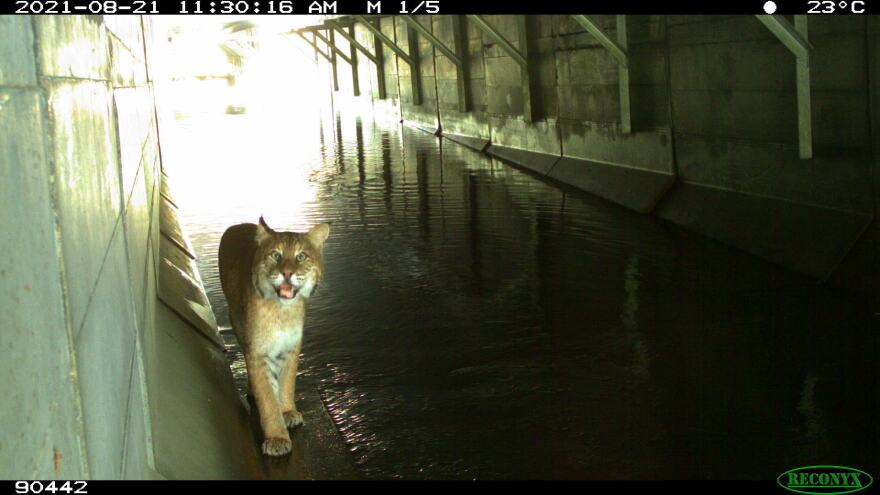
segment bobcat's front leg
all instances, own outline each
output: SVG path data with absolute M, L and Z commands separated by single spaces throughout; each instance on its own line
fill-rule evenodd
M 246 356 L 246 361 L 251 389 L 259 412 L 260 421 L 264 436 L 262 450 L 266 455 L 279 456 L 291 452 L 292 444 L 287 430 L 277 395 L 278 379 L 274 374 L 265 356 Z
M 295 396 L 295 384 L 301 343 L 298 343 L 293 350 L 287 355 L 285 368 L 282 372 L 282 376 L 280 380 L 281 390 L 280 388 L 281 403 L 284 421 L 288 428 L 292 428 L 303 424 L 302 414 L 297 409 L 294 402 Z

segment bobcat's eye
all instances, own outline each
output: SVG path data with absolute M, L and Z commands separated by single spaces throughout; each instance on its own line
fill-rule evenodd
M 306 257 L 305 253 L 301 252 L 298 255 L 297 253 L 296 259 L 299 263 L 300 262 L 304 261 Z
M 275 251 L 273 252 L 272 252 L 271 256 L 276 262 L 280 262 L 282 260 L 282 256 L 281 252 Z

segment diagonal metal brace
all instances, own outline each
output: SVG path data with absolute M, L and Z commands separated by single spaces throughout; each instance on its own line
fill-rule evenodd
M 456 65 L 460 67 L 462 63 L 461 59 L 440 40 L 436 37 L 415 19 L 409 16 L 401 16 L 400 18 L 420 34 L 438 49 Z
M 592 35 L 612 56 L 618 62 L 618 67 L 620 122 L 620 128 L 623 133 L 632 133 L 631 110 L 629 80 L 630 79 L 626 16 L 617 14 L 616 19 L 617 40 L 612 39 L 604 32 L 596 21 L 589 16 L 583 15 L 572 15 L 573 19 Z
M 802 36 L 795 27 L 790 24 L 784 17 L 773 15 L 756 15 L 756 18 L 763 24 L 795 55 L 799 62 L 803 59 L 808 60 L 814 49 L 805 36 Z M 797 22 L 799 16 L 795 16 Z
M 396 45 L 394 41 L 389 38 L 379 29 L 361 15 L 355 15 L 352 17 L 361 23 L 378 39 L 391 50 L 400 58 L 405 61 L 408 65 L 412 66 L 415 64 L 413 59 L 406 53 Z
M 468 15 L 467 17 L 480 29 L 493 38 L 494 38 L 501 48 L 522 67 L 525 68 L 528 66 L 528 62 L 521 52 L 515 47 L 499 32 L 492 26 L 480 15 Z
M 378 59 L 365 47 L 347 32 L 335 21 L 326 21 L 325 25 L 335 30 L 347 40 L 351 44 L 355 47 L 374 64 L 378 64 Z
M 812 121 L 810 67 L 810 59 L 814 50 L 808 39 L 808 24 L 806 15 L 794 15 L 794 27 L 783 17 L 776 15 L 756 15 L 757 19 L 769 29 L 796 57 L 796 73 L 798 116 L 798 128 L 799 158 L 804 159 L 813 158 L 812 139 Z
M 609 51 L 614 58 L 624 67 L 628 67 L 628 56 L 626 48 L 620 45 L 614 40 L 609 37 L 590 16 L 582 15 L 572 15 L 572 18 L 599 41 L 602 46 Z
M 352 65 L 352 59 L 348 56 L 342 51 L 330 40 L 318 31 L 313 31 L 316 37 L 322 41 L 336 53 L 340 57 L 350 65 Z
M 309 39 L 300 31 L 296 31 L 296 34 L 310 45 L 311 45 L 316 52 L 317 53 L 324 57 L 327 61 L 332 63 L 331 57 L 319 48 L 316 43 Z

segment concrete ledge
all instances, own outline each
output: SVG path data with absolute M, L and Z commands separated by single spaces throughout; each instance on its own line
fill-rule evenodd
M 560 158 L 559 156 L 520 149 L 496 145 L 497 144 L 490 144 L 486 147 L 485 152 L 490 155 L 538 173 L 545 176 L 554 166 Z
M 546 174 L 552 178 L 642 213 L 648 213 L 652 211 L 660 199 L 672 185 L 675 179 L 671 173 L 664 173 L 615 164 L 603 163 L 567 157 L 562 157 Z
M 187 275 L 187 276 L 201 284 L 202 282 L 198 269 L 196 261 L 193 259 L 176 244 L 171 241 L 165 236 L 160 236 L 160 252 L 162 258 L 166 258 L 172 265 Z
M 162 180 L 160 186 L 160 192 L 163 197 L 176 209 L 178 206 L 177 202 L 174 198 L 174 196 L 168 183 L 166 180 Z
M 184 235 L 176 215 L 176 208 L 162 196 L 160 203 L 160 231 L 166 238 L 175 244 L 192 259 L 195 259 L 195 251 L 187 237 Z
M 402 121 L 405 126 L 420 130 L 434 135 L 439 135 L 440 129 L 435 126 L 430 126 L 423 123 L 406 120 Z
M 222 350 L 223 346 L 222 339 L 218 333 L 216 320 L 206 295 L 200 283 L 187 276 L 184 272 L 175 266 L 166 258 L 162 258 L 160 265 L 158 291 L 159 298 Z
M 646 129 L 631 133 L 622 133 L 617 125 L 612 125 L 587 122 L 572 122 L 563 118 L 559 123 L 563 152 L 563 156 L 601 163 L 616 164 L 621 166 L 671 174 L 673 170 L 673 161 L 671 132 L 668 128 Z
M 160 244 L 158 279 L 158 297 L 206 337 L 220 349 L 224 349 L 223 341 L 218 332 L 216 320 L 194 261 L 195 257 L 191 247 L 187 250 L 183 245 L 190 246 L 189 240 L 182 232 L 176 214 L 176 210 L 170 206 L 167 200 L 163 199 L 160 226 L 163 235 Z
M 663 218 L 799 272 L 821 279 L 828 277 L 872 221 L 870 215 L 854 212 L 760 196 L 680 181 L 667 195 L 657 209 L 657 214 Z
M 249 423 L 248 413 L 233 384 L 233 379 L 223 350 L 210 345 L 163 303 L 155 302 L 153 333 L 148 337 L 146 366 L 153 430 L 152 436 L 156 471 L 168 479 L 254 479 L 263 477 L 261 460 Z
M 489 139 L 484 138 L 474 137 L 451 133 L 442 132 L 441 136 L 449 140 L 465 146 L 479 152 L 484 152 L 490 144 Z

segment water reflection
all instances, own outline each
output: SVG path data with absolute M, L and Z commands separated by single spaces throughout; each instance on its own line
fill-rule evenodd
M 326 249 L 327 274 L 307 320 L 302 370 L 318 381 L 321 397 L 348 446 L 358 470 L 366 477 L 437 478 L 667 478 L 772 478 L 789 467 L 822 461 L 867 468 L 879 457 L 876 351 L 879 334 L 871 330 L 868 306 L 852 297 L 825 291 L 751 257 L 584 195 L 544 184 L 503 164 L 421 132 L 374 124 L 367 115 L 305 114 L 295 128 L 278 127 L 271 142 L 246 129 L 264 129 L 259 117 L 241 116 L 163 122 L 163 148 L 218 321 L 229 324 L 216 273 L 216 245 L 226 226 L 265 214 L 273 226 L 300 230 L 317 221 L 334 221 Z M 249 150 L 260 148 L 259 160 L 249 159 Z

